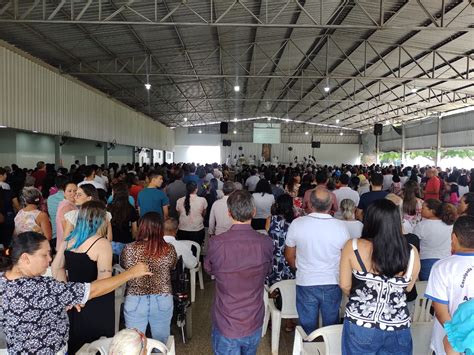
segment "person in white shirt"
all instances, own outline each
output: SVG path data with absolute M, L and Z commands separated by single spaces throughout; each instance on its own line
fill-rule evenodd
M 191 181 L 186 184 L 186 196 L 178 199 L 176 205 L 176 209 L 179 215 L 179 228 L 177 234 L 178 240 L 190 240 L 196 242 L 202 246 L 205 236 L 204 221 L 204 217 L 207 211 L 208 204 L 206 199 L 197 195 L 198 187 L 194 181 Z
M 81 182 L 76 186 L 80 187 L 85 184 L 89 184 L 93 185 L 96 189 L 100 189 L 104 190 L 104 188 L 103 184 L 96 181 L 95 178 L 95 170 L 94 166 L 90 165 L 88 165 L 87 167 L 86 165 L 84 172 L 86 177 L 85 177 L 84 181 Z
M 382 190 L 384 191 L 389 191 L 392 184 L 393 175 L 391 169 L 387 169 L 386 171 L 383 171 L 383 183 Z
M 431 340 L 431 349 L 435 351 L 436 355 L 444 355 L 449 347 L 444 326 L 447 321 L 451 320 L 454 313 L 462 303 L 474 299 L 474 216 L 460 216 L 454 225 L 452 237 L 452 245 L 454 254 L 435 263 L 432 269 L 425 292 L 425 296 L 433 301 L 432 305 L 435 311 L 435 320 Z
M 169 244 L 173 245 L 176 251 L 178 259 L 182 255 L 184 265 L 186 268 L 191 269 L 195 267 L 198 262 L 197 258 L 193 254 L 191 248 L 183 241 L 176 240 L 176 235 L 178 228 L 178 221 L 173 218 L 168 218 L 164 223 L 164 240 Z
M 454 222 L 457 216 L 457 211 L 455 207 L 448 203 L 442 203 L 438 200 L 434 199 L 428 199 L 423 203 L 422 210 L 422 221 L 417 224 L 412 232 L 420 238 L 420 248 L 421 270 L 419 276 L 420 280 L 424 281 L 428 280 L 431 268 L 435 262 L 451 255 L 451 236 Z
M 340 209 L 341 202 L 345 199 L 349 199 L 353 201 L 356 207 L 358 205 L 360 200 L 360 196 L 358 192 L 349 187 L 348 186 L 350 181 L 350 177 L 346 174 L 342 174 L 339 180 L 341 185 L 339 189 L 334 190 L 333 192 L 336 197 L 337 205 Z M 341 218 L 342 213 L 339 209 L 335 214 L 335 218 Z
M 252 221 L 252 227 L 256 230 L 265 230 L 266 219 L 271 215 L 271 208 L 275 201 L 270 184 L 266 179 L 261 179 L 257 184 L 255 191 L 252 195 L 255 203 L 256 209 L 256 213 Z
M 343 222 L 332 217 L 329 213 L 332 203 L 332 198 L 330 193 L 325 187 L 319 186 L 311 192 L 310 201 L 312 208 L 312 213 L 294 220 L 289 227 L 286 239 L 285 257 L 289 265 L 296 270 L 296 307 L 298 312 L 300 323 L 307 334 L 315 330 L 317 326 L 319 312 L 321 311 L 323 326 L 333 325 L 339 323 L 339 310 L 342 294 L 338 284 L 339 280 L 339 267 L 341 252 L 345 244 L 350 238 L 349 232 Z
M 228 213 L 227 200 L 229 195 L 236 189 L 234 182 L 228 181 L 223 184 L 223 189 L 224 197 L 216 201 L 215 201 L 211 208 L 209 220 L 209 226 L 208 231 L 210 236 L 218 235 L 225 232 L 229 230 L 233 223 L 231 218 Z
M 343 221 L 349 232 L 351 239 L 360 238 L 362 234 L 363 227 L 363 223 L 356 219 L 355 216 L 356 205 L 353 200 L 349 199 L 343 199 L 340 204 L 340 209 L 341 215 L 340 219 Z
M 245 186 L 250 193 L 252 193 L 255 191 L 256 187 L 257 184 L 260 179 L 258 175 L 257 176 L 257 171 L 254 169 L 252 169 L 251 172 L 251 176 L 248 178 L 247 179 L 245 183 Z
M 108 177 L 104 175 L 103 176 L 103 171 L 101 167 L 97 167 L 96 171 L 95 172 L 95 176 L 94 180 L 101 184 L 102 184 L 102 188 L 107 191 L 109 183 Z
M 10 190 L 10 186 L 7 182 L 6 184 L 7 176 L 7 170 L 1 167 L 0 168 L 0 188 L 2 188 L 4 190 Z

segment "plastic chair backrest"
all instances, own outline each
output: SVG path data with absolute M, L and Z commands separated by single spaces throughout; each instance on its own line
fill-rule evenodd
M 433 317 L 430 312 L 432 304 L 432 300 L 422 297 L 420 297 L 415 300 L 415 307 L 413 315 L 412 320 L 413 323 L 420 322 L 430 322 L 433 318 Z
M 195 247 L 197 251 L 196 253 L 196 257 L 198 261 L 200 260 L 201 250 L 201 246 L 196 242 L 188 240 L 182 240 L 180 241 L 188 245 L 191 251 L 193 246 Z
M 312 341 L 318 337 L 322 337 L 325 345 L 325 354 L 336 355 L 341 354 L 341 342 L 343 325 L 340 324 L 336 325 L 328 326 L 321 328 L 314 331 L 305 338 L 304 341 Z
M 411 331 L 413 342 L 413 354 L 422 355 L 431 355 L 432 351 L 430 348 L 430 344 L 433 327 L 434 322 L 418 322 L 411 325 Z
M 161 353 L 166 354 L 168 353 L 168 349 L 166 345 L 159 341 L 154 339 L 147 338 L 147 355 L 150 355 L 154 349 L 156 349 L 160 351 Z
M 113 338 L 107 338 L 103 337 L 89 344 L 88 348 L 87 349 L 89 354 L 94 354 L 98 352 L 102 355 L 108 355 L 109 349 Z
M 424 295 L 426 291 L 427 285 L 427 281 L 417 281 L 415 284 L 418 296 L 416 297 L 420 298 L 425 296 Z
M 269 292 L 271 293 L 278 288 L 282 299 L 282 303 L 281 316 L 283 318 L 287 318 L 293 315 L 297 315 L 296 302 L 296 280 L 284 280 L 277 282 L 271 286 Z

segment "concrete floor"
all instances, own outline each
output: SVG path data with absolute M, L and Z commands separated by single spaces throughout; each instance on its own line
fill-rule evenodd
M 176 350 L 177 355 L 183 355 L 187 354 L 191 355 L 212 354 L 211 335 L 211 308 L 215 291 L 214 282 L 205 275 L 204 286 L 204 290 L 200 290 L 198 284 L 196 292 L 196 300 L 192 307 L 193 323 L 193 338 L 185 344 L 183 344 L 180 331 L 174 323 L 171 333 L 175 336 Z M 280 335 L 279 354 L 284 355 L 291 354 L 293 346 L 294 332 L 286 333 L 282 325 Z M 264 338 L 262 338 L 258 349 L 258 355 L 271 355 L 271 329 L 269 328 Z M 285 324 L 283 319 L 282 324 Z

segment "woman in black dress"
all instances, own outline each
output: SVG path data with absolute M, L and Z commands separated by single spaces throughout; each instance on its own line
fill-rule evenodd
M 53 274 L 59 281 L 90 282 L 110 277 L 112 273 L 112 249 L 111 244 L 105 236 L 107 226 L 105 205 L 99 201 L 90 201 L 83 204 L 80 209 L 76 226 L 60 248 L 53 264 Z M 102 336 L 113 337 L 115 320 L 114 313 L 114 292 L 110 293 L 90 301 L 79 313 L 75 309 L 69 310 L 70 332 L 68 347 L 69 352 L 73 354 L 84 344 L 98 339 Z

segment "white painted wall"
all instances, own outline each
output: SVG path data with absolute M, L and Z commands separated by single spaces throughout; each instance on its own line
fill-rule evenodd
M 221 147 L 217 145 L 213 146 L 208 146 L 195 145 L 191 146 L 175 146 L 175 162 L 182 162 L 191 163 L 191 162 L 203 164 L 216 162 L 218 163 L 222 162 L 221 151 Z
M 107 96 L 103 93 L 73 78 L 61 74 L 57 69 L 0 40 L 0 124 L 13 128 L 31 131 L 36 130 L 42 133 L 53 135 L 61 135 L 67 131 L 72 137 L 109 142 L 115 140 L 120 144 L 161 149 L 172 150 L 174 145 L 174 135 L 171 130 L 162 124 Z

